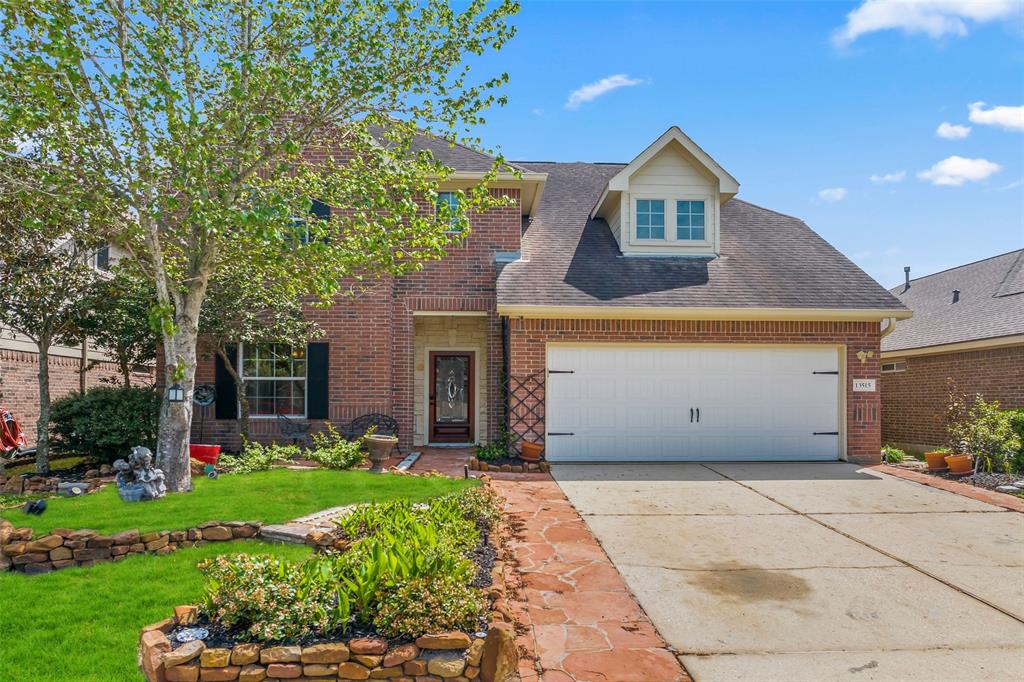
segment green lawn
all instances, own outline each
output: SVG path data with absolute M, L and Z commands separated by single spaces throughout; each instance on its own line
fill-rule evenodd
M 94 494 L 76 498 L 55 498 L 48 500 L 49 507 L 42 516 L 30 516 L 17 509 L 3 511 L 0 515 L 19 527 L 32 527 L 38 537 L 54 528 L 93 529 L 105 534 L 136 528 L 143 532 L 185 529 L 210 520 L 234 521 L 257 520 L 267 523 L 279 523 L 334 506 L 404 497 L 419 501 L 475 484 L 468 481 L 436 477 L 421 477 L 351 471 L 274 469 L 270 471 L 244 475 L 227 475 L 216 480 L 194 478 L 195 489 L 192 493 L 170 494 L 160 500 L 138 503 L 125 503 L 120 500 L 113 484 Z
M 195 566 L 202 559 L 223 554 L 240 553 L 268 553 L 294 560 L 309 556 L 309 548 L 295 545 L 269 545 L 254 541 L 238 541 L 182 550 L 166 556 L 145 555 L 133 556 L 122 562 L 101 564 L 87 569 L 73 568 L 38 576 L 26 576 L 16 573 L 0 573 L 0 678 L 7 682 L 35 682 L 73 680 L 141 680 L 136 661 L 138 635 L 142 627 L 169 617 L 174 606 L 199 602 L 202 596 L 202 576 Z

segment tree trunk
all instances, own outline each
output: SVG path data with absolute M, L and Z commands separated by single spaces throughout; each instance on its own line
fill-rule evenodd
M 86 374 L 88 369 L 88 337 L 83 337 L 81 344 L 81 350 L 79 368 L 79 392 L 84 395 L 86 391 L 87 378 Z
M 50 474 L 49 457 L 49 437 L 50 405 L 48 354 L 51 340 L 43 338 L 38 341 L 39 354 L 38 359 L 39 364 L 38 379 L 39 403 L 39 417 L 37 421 L 36 456 L 36 474 L 45 475 Z
M 237 371 L 237 367 L 229 357 L 224 346 L 219 345 L 216 352 L 221 359 L 225 368 L 233 379 L 236 387 L 236 398 L 239 404 L 238 423 L 238 432 L 243 445 L 250 440 L 250 433 L 249 429 L 250 423 L 249 406 L 246 394 L 246 389 L 244 381 Z
M 123 383 L 124 388 L 131 388 L 131 375 L 130 364 L 126 357 L 119 357 L 118 362 L 120 371 L 122 375 Z
M 195 383 L 198 333 L 194 324 L 176 323 L 174 333 L 164 335 L 166 365 L 165 372 L 165 384 L 158 435 L 156 460 L 158 467 L 162 469 L 168 490 L 174 492 L 186 492 L 191 490 L 191 480 L 188 451 L 193 411 L 192 399 Z M 180 385 L 184 393 L 184 401 L 175 403 L 169 402 L 167 389 L 174 384 Z M 179 375 L 175 376 L 175 368 L 179 368 Z

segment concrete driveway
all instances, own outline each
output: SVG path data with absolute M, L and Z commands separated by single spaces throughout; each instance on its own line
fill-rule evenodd
M 1024 515 L 845 463 L 681 463 L 677 464 L 565 464 L 553 466 L 552 474 L 603 546 L 646 612 L 696 680 L 1024 680 Z

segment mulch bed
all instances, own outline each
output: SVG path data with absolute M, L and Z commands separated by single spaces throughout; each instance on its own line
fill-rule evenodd
M 1015 475 L 997 472 L 981 472 L 964 475 L 957 475 L 951 474 L 947 471 L 934 471 L 927 469 L 921 462 L 919 467 L 912 464 L 910 467 L 905 464 L 895 466 L 930 476 L 995 491 L 997 487 L 1009 485 L 1024 480 L 1024 475 Z

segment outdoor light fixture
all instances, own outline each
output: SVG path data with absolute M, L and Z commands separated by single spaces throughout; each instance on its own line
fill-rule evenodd
M 172 403 L 179 403 L 184 402 L 184 389 L 178 384 L 176 383 L 168 388 L 168 401 Z

